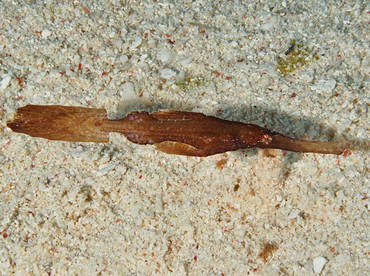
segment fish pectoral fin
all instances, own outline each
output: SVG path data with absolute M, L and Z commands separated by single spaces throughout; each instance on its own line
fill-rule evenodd
M 179 142 L 171 141 L 165 141 L 160 143 L 154 144 L 156 148 L 156 149 L 168 154 L 174 154 L 192 156 L 203 156 L 202 151 L 197 149 L 197 148 L 188 144 Z

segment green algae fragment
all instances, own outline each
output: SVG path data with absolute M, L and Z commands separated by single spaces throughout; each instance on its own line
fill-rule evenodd
M 196 76 L 195 77 L 191 77 L 187 78 L 182 81 L 176 82 L 175 85 L 176 85 L 182 90 L 186 92 L 187 91 L 193 90 L 207 85 L 211 82 L 209 80 L 202 77 Z
M 294 39 L 290 42 L 290 47 L 285 53 L 286 57 L 277 59 L 277 71 L 284 77 L 308 63 L 314 60 L 317 60 L 318 58 L 317 54 L 312 52 L 314 51 L 301 43 L 299 43 Z

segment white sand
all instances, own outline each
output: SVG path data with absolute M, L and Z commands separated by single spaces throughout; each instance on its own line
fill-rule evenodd
M 0 274 L 5 275 L 244 275 L 313 275 L 369 275 L 370 233 L 370 167 L 368 151 L 354 151 L 350 156 L 280 153 L 275 157 L 266 157 L 263 152 L 253 149 L 200 158 L 166 155 L 149 146 L 138 146 L 117 135 L 107 144 L 75 143 L 48 141 L 14 133 L 5 126 L 19 107 L 28 104 L 55 104 L 106 108 L 113 116 L 121 116 L 132 110 L 176 109 L 201 112 L 232 120 L 255 123 L 292 136 L 322 140 L 346 138 L 351 141 L 366 142 L 369 137 L 370 67 L 370 7 L 368 1 L 350 1 L 325 4 L 321 1 L 245 1 L 245 5 L 237 1 L 178 1 L 174 2 L 92 1 L 5 1 L 0 2 L 0 99 L 1 103 L 0 202 Z M 278 57 L 284 58 L 293 38 L 318 56 L 285 77 L 276 71 Z

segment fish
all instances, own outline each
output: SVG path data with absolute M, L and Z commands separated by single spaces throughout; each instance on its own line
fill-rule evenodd
M 18 108 L 13 120 L 6 124 L 13 132 L 26 134 L 32 137 L 37 137 L 54 140 L 77 142 L 90 142 L 105 143 L 109 142 L 109 133 L 114 132 L 122 134 L 131 142 L 142 145 L 154 145 L 158 150 L 170 154 L 204 157 L 235 150 L 250 148 L 270 148 L 298 152 L 341 155 L 349 146 L 345 141 L 326 142 L 306 140 L 292 138 L 259 126 L 258 125 L 226 120 L 196 112 L 170 110 L 166 110 L 150 113 L 146 111 L 133 111 L 121 119 L 109 119 L 105 109 L 55 105 L 28 105 Z

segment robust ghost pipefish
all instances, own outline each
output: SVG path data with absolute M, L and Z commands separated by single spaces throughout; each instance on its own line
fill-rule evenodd
M 341 155 L 348 145 L 344 141 L 334 142 L 327 142 L 303 140 L 289 137 L 253 124 L 246 124 L 239 122 L 225 120 L 199 113 L 171 110 L 155 112 L 150 114 L 145 111 L 134 111 L 121 119 L 109 119 L 105 109 L 101 109 L 52 105 L 48 106 L 38 105 L 28 105 L 18 109 L 13 121 L 6 123 L 14 132 L 23 133 L 35 137 L 40 137 L 52 140 L 57 140 L 83 142 L 109 142 L 109 132 L 116 132 L 124 135 L 129 141 L 139 144 L 150 144 L 155 145 L 157 149 L 166 153 L 202 157 L 235 150 L 254 147 L 261 148 L 272 148 L 298 152 L 304 152 Z

